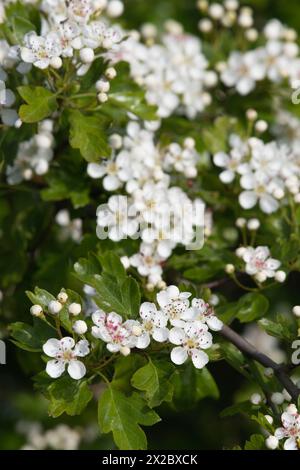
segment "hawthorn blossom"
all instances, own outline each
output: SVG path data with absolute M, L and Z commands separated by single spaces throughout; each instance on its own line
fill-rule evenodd
M 212 343 L 212 335 L 207 331 L 208 329 L 207 325 L 201 324 L 188 323 L 182 328 L 175 327 L 171 329 L 169 333 L 169 341 L 178 347 L 173 348 L 171 352 L 171 360 L 177 365 L 182 365 L 190 356 L 194 365 L 198 369 L 202 369 L 209 361 L 208 355 L 202 350 L 211 347 Z
M 27 63 L 32 63 L 36 67 L 41 69 L 45 69 L 49 67 L 54 61 L 60 57 L 62 51 L 58 36 L 55 32 L 51 32 L 44 37 L 38 35 L 33 31 L 26 34 L 23 41 L 24 45 L 20 49 L 20 54 L 23 61 Z
M 130 331 L 132 325 L 130 320 L 124 322 L 121 316 L 114 312 L 107 314 L 102 310 L 98 310 L 92 314 L 92 319 L 95 325 L 92 328 L 92 335 L 96 338 L 98 338 L 107 343 L 107 349 L 113 353 L 120 352 L 126 354 L 128 350 L 136 345 L 136 338 Z
M 12 165 L 8 165 L 6 171 L 7 182 L 10 184 L 15 184 L 19 183 L 23 180 L 30 180 L 35 176 L 43 176 L 48 172 L 50 163 L 53 157 L 54 153 L 53 121 L 48 119 L 38 123 L 38 132 L 30 139 L 19 144 L 16 157 Z
M 158 254 L 156 249 L 155 244 L 142 242 L 139 248 L 139 252 L 134 254 L 129 259 L 130 266 L 135 267 L 140 275 L 148 278 L 148 281 L 150 284 L 157 285 L 161 282 L 163 272 L 162 265 L 165 259 Z
M 69 337 L 65 337 L 59 340 L 55 338 L 49 339 L 43 346 L 43 350 L 46 355 L 54 359 L 47 362 L 46 371 L 49 376 L 53 378 L 58 378 L 63 374 L 66 368 L 69 375 L 76 380 L 80 380 L 86 373 L 86 368 L 84 364 L 76 358 L 80 357 L 84 357 L 90 353 L 89 344 L 87 340 L 82 340 L 75 344 L 74 338 Z
M 168 322 L 168 318 L 165 314 L 160 311 L 158 311 L 155 304 L 149 302 L 145 302 L 141 304 L 139 313 L 142 320 L 142 322 L 137 324 L 141 329 L 141 333 L 137 336 L 136 347 L 139 349 L 144 349 L 148 347 L 150 343 L 151 337 L 158 342 L 164 342 L 168 340 L 169 331 L 166 327 Z
M 97 210 L 97 224 L 99 229 L 103 231 L 103 229 L 107 228 L 109 238 L 114 241 L 119 241 L 125 238 L 134 236 L 138 229 L 138 221 L 136 217 L 136 212 L 133 206 L 129 204 L 126 196 L 111 196 L 109 199 L 107 204 L 99 206 Z
M 276 438 L 280 440 L 285 439 L 283 446 L 284 450 L 299 450 L 300 446 L 300 416 L 296 407 L 293 403 L 286 408 L 285 412 L 281 415 L 282 427 L 276 429 L 274 434 Z
M 244 248 L 241 251 L 241 256 L 245 263 L 245 270 L 247 274 L 257 277 L 262 282 L 268 278 L 274 278 L 277 270 L 281 265 L 280 261 L 270 257 L 270 251 L 268 247 L 264 246 L 260 246 L 255 248 L 251 247 Z
M 253 91 L 256 85 L 256 82 L 263 79 L 266 73 L 266 69 L 263 61 L 264 53 L 263 49 L 257 49 L 257 50 L 244 53 L 244 54 L 236 51 L 231 53 L 226 69 L 221 73 L 221 79 L 226 86 L 230 87 L 234 86 L 240 95 L 246 95 Z
M 157 295 L 157 301 L 163 313 L 167 315 L 171 324 L 172 325 L 178 327 L 184 326 L 184 321 L 182 320 L 182 316 L 189 307 L 189 300 L 188 300 L 192 293 L 186 292 L 180 292 L 177 286 L 172 285 L 161 291 Z
M 273 213 L 278 209 L 279 205 L 278 201 L 274 198 L 270 191 L 274 191 L 274 186 L 269 184 L 270 182 L 269 178 L 263 173 L 258 172 L 256 173 L 248 173 L 242 176 L 240 183 L 242 188 L 244 189 L 239 196 L 239 202 L 242 208 L 247 209 L 251 209 L 258 203 L 260 208 L 264 213 L 269 214 Z

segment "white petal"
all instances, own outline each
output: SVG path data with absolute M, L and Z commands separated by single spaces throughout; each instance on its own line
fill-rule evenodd
M 290 437 L 284 442 L 284 446 L 283 446 L 285 450 L 298 450 L 298 449 L 295 437 Z
M 75 344 L 75 342 L 73 338 L 71 337 L 65 337 L 60 340 L 60 344 L 63 351 L 67 351 L 73 348 Z
M 153 316 L 157 312 L 155 304 L 150 302 L 145 302 L 143 303 L 142 303 L 140 308 L 140 312 L 139 312 L 142 319 L 149 321 Z
M 83 357 L 89 354 L 90 350 L 88 341 L 84 340 L 80 340 L 76 345 L 74 349 L 74 353 L 76 356 Z
M 223 322 L 216 317 L 217 316 L 211 315 L 213 316 L 208 317 L 206 321 L 207 323 L 207 324 L 212 331 L 219 331 L 221 330 L 223 326 Z
M 197 369 L 202 369 L 209 361 L 209 359 L 206 353 L 202 351 L 195 349 L 193 349 L 191 353 L 192 362 Z
M 89 163 L 87 167 L 87 172 L 90 177 L 96 179 L 100 178 L 105 174 L 106 170 L 105 171 L 105 167 L 102 163 L 101 165 L 96 163 Z
M 110 191 L 114 191 L 120 187 L 121 185 L 120 181 L 117 176 L 109 175 L 105 177 L 103 181 L 103 186 L 105 190 Z
M 233 181 L 235 177 L 235 173 L 234 172 L 230 170 L 226 170 L 226 171 L 221 172 L 219 176 L 221 181 L 225 184 L 229 184 Z
M 81 362 L 76 360 L 71 360 L 68 366 L 68 372 L 72 379 L 79 380 L 86 374 L 86 369 L 85 365 Z
M 213 161 L 216 166 L 221 167 L 225 167 L 229 162 L 229 156 L 224 152 L 217 152 L 213 157 Z
M 172 362 L 176 364 L 176 365 L 180 365 L 184 363 L 187 359 L 188 355 L 186 350 L 184 348 L 180 347 L 175 347 L 171 352 L 171 358 Z
M 239 196 L 239 202 L 242 208 L 246 209 L 250 209 L 254 207 L 257 202 L 257 197 L 255 193 L 251 191 L 243 191 Z
M 153 339 L 158 342 L 162 342 L 167 341 L 169 334 L 169 330 L 166 328 L 154 328 L 152 335 Z
M 59 340 L 54 338 L 50 338 L 43 346 L 43 350 L 46 355 L 50 357 L 56 357 L 56 355 L 61 349 L 61 345 Z
M 145 332 L 137 338 L 136 347 L 139 349 L 144 349 L 148 347 L 150 343 L 150 337 L 148 333 L 146 332 Z
M 65 363 L 64 361 L 54 360 L 50 360 L 49 362 L 48 360 L 46 367 L 46 371 L 49 376 L 53 378 L 57 378 L 61 376 L 63 373 L 65 369 Z
M 268 195 L 263 195 L 265 196 L 261 197 L 259 204 L 261 209 L 264 213 L 270 214 L 276 211 L 277 210 L 279 206 L 278 201 L 275 200 L 272 196 Z
M 186 336 L 184 330 L 183 330 L 180 328 L 174 327 L 176 328 L 172 328 L 169 333 L 169 341 L 173 344 L 177 345 L 181 345 L 183 342 Z
M 35 59 L 35 54 L 29 49 L 25 47 L 22 47 L 20 51 L 21 55 L 21 57 L 24 62 L 33 63 Z
M 92 319 L 96 326 L 97 325 L 104 324 L 105 319 L 106 317 L 106 313 L 102 310 L 98 310 L 92 314 Z
M 250 93 L 255 87 L 255 81 L 252 79 L 248 77 L 245 77 L 238 81 L 236 88 L 239 93 L 244 96 Z

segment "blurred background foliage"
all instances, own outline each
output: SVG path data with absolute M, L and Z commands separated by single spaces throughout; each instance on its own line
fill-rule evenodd
M 54 214 L 61 208 L 61 202 L 46 204 L 36 190 L 31 191 L 30 186 L 21 185 L 9 188 L 0 183 L 0 288 L 9 294 L 0 304 L 0 333 L 4 339 L 8 333 L 7 326 L 11 320 L 27 321 L 30 304 L 23 291 L 33 288 L 36 284 L 53 292 L 59 291 L 61 286 L 76 287 L 75 280 L 68 275 L 74 262 L 95 246 L 96 236 L 87 235 L 79 246 L 71 240 L 57 241 L 57 228 L 54 223 Z M 242 417 L 220 418 L 220 411 L 242 397 L 248 398 L 253 390 L 234 369 L 223 361 L 209 365 L 210 372 L 215 377 L 220 390 L 220 400 L 207 398 L 181 411 L 171 409 L 165 405 L 158 411 L 163 421 L 147 431 L 150 449 L 211 449 L 230 448 L 245 441 L 250 434 L 258 430 L 257 425 Z M 64 416 L 55 420 L 48 418 L 45 400 L 39 394 L 33 394 L 30 377 L 36 368 L 35 361 L 40 361 L 39 357 L 16 349 L 7 338 L 7 365 L 0 368 L 0 449 L 18 449 L 28 441 L 19 429 L 19 422 L 39 422 L 45 430 L 63 422 L 74 428 L 86 429 L 96 423 L 96 405 L 91 403 L 83 416 L 73 418 Z M 126 14 L 122 21 L 127 28 L 137 28 L 146 21 L 155 23 L 160 28 L 168 17 L 182 22 L 187 31 L 197 34 L 197 24 L 200 15 L 195 13 L 195 0 L 125 0 Z M 263 24 L 266 19 L 276 17 L 300 32 L 299 0 L 250 0 L 241 3 L 254 7 L 258 24 Z M 289 283 L 272 291 L 272 304 L 277 312 L 284 312 L 298 302 L 299 275 L 290 275 Z M 80 448 L 110 449 L 114 445 L 109 438 L 95 436 L 89 440 L 82 440 Z M 96 233 L 89 216 L 96 211 L 93 205 L 75 211 L 70 204 L 70 212 L 83 219 L 84 228 L 91 233 Z M 8 140 L 8 144 L 13 148 L 14 142 Z M 39 253 L 34 249 L 39 245 Z

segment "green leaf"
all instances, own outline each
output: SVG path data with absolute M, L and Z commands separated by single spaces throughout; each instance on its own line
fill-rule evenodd
M 249 417 L 252 416 L 253 412 L 259 410 L 260 406 L 258 405 L 253 405 L 249 400 L 247 401 L 238 403 L 225 408 L 220 414 L 220 418 L 225 418 L 234 416 L 238 414 L 243 414 Z
M 15 36 L 15 37 L 19 44 L 22 44 L 25 34 L 31 31 L 35 31 L 35 25 L 32 23 L 27 19 L 19 16 L 16 16 L 12 18 L 12 20 L 13 32 Z
M 250 440 L 246 442 L 244 450 L 261 450 L 266 449 L 265 444 L 265 439 L 262 435 L 258 434 L 255 434 L 251 436 Z
M 289 319 L 285 316 L 279 314 L 276 319 L 278 321 L 274 321 L 264 318 L 259 321 L 259 325 L 270 335 L 290 343 L 297 337 L 297 328 L 296 324 L 293 319 Z
M 124 450 L 142 450 L 147 448 L 147 444 L 146 435 L 139 425 L 150 426 L 160 421 L 159 416 L 152 410 L 147 407 L 145 402 L 141 396 L 136 393 L 128 396 L 108 384 L 108 388 L 104 392 L 100 398 L 98 406 L 98 418 L 100 429 L 103 433 L 107 433 L 112 432 L 115 442 L 119 449 Z
M 98 162 L 101 158 L 110 156 L 111 151 L 107 142 L 104 125 L 103 118 L 97 115 L 91 116 L 84 115 L 79 110 L 69 111 L 70 134 L 69 137 L 70 145 L 74 148 L 79 150 L 84 159 L 90 162 Z
M 132 377 L 136 371 L 142 367 L 145 364 L 146 360 L 144 357 L 138 354 L 131 353 L 128 357 L 121 357 L 115 361 L 114 368 L 114 372 L 113 381 L 111 382 L 111 386 L 125 393 L 129 393 L 133 391 L 133 388 L 131 382 Z
M 191 362 L 190 362 L 182 368 L 176 370 L 176 374 L 174 376 L 174 403 L 176 407 L 181 409 L 192 408 L 200 400 L 204 398 L 209 397 L 217 399 L 219 396 L 218 388 L 213 378 L 208 369 L 204 368 L 201 370 L 195 368 Z
M 41 87 L 26 86 L 18 87 L 18 91 L 21 97 L 25 100 L 27 104 L 21 105 L 19 112 L 20 118 L 26 123 L 34 123 L 42 120 L 51 115 L 57 108 L 57 104 L 55 95 L 45 88 Z
M 42 346 L 49 338 L 57 336 L 55 328 L 52 327 L 39 318 L 33 318 L 33 326 L 22 322 L 18 322 L 11 324 L 11 337 L 13 338 L 13 342 L 20 348 L 27 351 L 34 352 L 38 352 L 42 350 Z
M 45 290 L 37 287 L 35 287 L 34 292 L 26 291 L 26 294 L 33 304 L 37 304 L 42 306 L 44 308 L 42 309 L 47 309 L 48 305 L 52 300 L 56 300 L 54 296 Z
M 122 92 L 110 93 L 109 98 L 109 105 L 113 105 L 119 108 L 123 112 L 130 112 L 134 114 L 140 118 L 144 120 L 157 120 L 157 113 L 156 115 L 157 107 L 150 105 L 145 101 L 144 92 L 140 91 L 130 91 Z
M 131 380 L 132 385 L 139 390 L 144 391 L 150 408 L 158 406 L 164 401 L 168 402 L 172 400 L 174 389 L 171 379 L 174 372 L 174 366 L 169 362 L 158 360 L 152 361 L 150 358 L 148 364 L 136 371 Z
M 35 388 L 44 394 L 49 401 L 49 415 L 55 418 L 65 413 L 72 416 L 81 414 L 93 397 L 93 395 L 86 380 L 82 380 L 78 381 L 73 379 L 67 375 L 54 381 L 44 372 L 43 372 L 34 377 Z
M 238 312 L 236 316 L 240 321 L 242 323 L 252 322 L 264 316 L 268 310 L 269 306 L 269 302 L 267 298 L 261 294 L 255 293 L 248 293 L 241 298 L 238 302 L 237 307 Z

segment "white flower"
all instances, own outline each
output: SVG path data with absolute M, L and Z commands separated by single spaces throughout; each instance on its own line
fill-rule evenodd
M 140 317 L 142 318 L 141 327 L 141 334 L 137 336 L 136 348 L 143 349 L 148 347 L 150 343 L 150 337 L 152 336 L 155 341 L 159 342 L 163 342 L 168 339 L 169 331 L 166 327 L 168 322 L 168 318 L 166 314 L 162 313 L 161 311 L 157 311 L 156 304 L 148 302 L 143 302 L 140 308 Z
M 106 227 L 108 228 L 108 235 L 111 240 L 116 241 L 135 235 L 138 229 L 138 221 L 136 217 L 136 213 L 132 205 L 129 204 L 127 196 L 111 196 L 108 201 L 107 205 L 102 205 L 97 208 L 97 223 L 99 228 L 102 229 Z
M 142 242 L 140 246 L 139 252 L 131 256 L 129 260 L 131 266 L 137 268 L 138 272 L 141 276 L 148 277 L 148 281 L 154 285 L 159 284 L 162 279 L 162 275 L 163 271 L 161 265 L 165 259 L 158 255 L 155 244 L 149 244 Z
M 232 52 L 228 61 L 227 68 L 222 72 L 221 77 L 222 81 L 228 86 L 231 87 L 235 86 L 238 93 L 242 95 L 246 95 L 253 91 L 256 85 L 256 82 L 263 79 L 266 73 L 265 66 L 263 62 L 264 52 L 261 48 L 254 51 L 250 51 L 243 54 L 239 52 Z
M 92 318 L 93 321 L 96 326 L 92 326 L 92 333 L 94 337 L 98 338 L 107 343 L 107 348 L 111 353 L 121 352 L 136 346 L 136 338 L 131 332 L 132 325 L 130 320 L 123 322 L 122 317 L 114 312 L 107 314 L 103 310 L 99 310 L 93 313 Z
M 175 364 L 180 365 L 184 363 L 187 359 L 190 356 L 195 367 L 199 369 L 203 368 L 209 361 L 207 354 L 200 349 L 208 349 L 212 344 L 212 335 L 206 330 L 208 329 L 206 325 L 186 324 L 184 329 L 178 328 L 176 327 L 171 329 L 169 333 L 169 341 L 173 344 L 177 345 L 177 347 L 173 348 L 171 352 L 171 359 Z
M 254 207 L 258 202 L 261 210 L 265 213 L 269 214 L 274 212 L 278 209 L 279 205 L 278 201 L 269 193 L 272 188 L 270 185 L 270 181 L 268 177 L 262 173 L 258 172 L 256 173 L 248 173 L 242 176 L 240 183 L 245 190 L 239 196 L 239 202 L 242 208 L 246 209 L 250 209 Z
M 39 36 L 34 32 L 29 32 L 24 37 L 24 46 L 20 50 L 21 57 L 23 61 L 27 63 L 31 63 L 38 68 L 45 69 L 49 67 L 51 63 L 51 59 L 55 59 L 59 57 L 62 52 L 58 35 L 54 32 L 50 32 L 46 37 Z
M 268 247 L 264 246 L 260 246 L 255 248 L 251 247 L 246 248 L 243 252 L 242 259 L 246 262 L 245 270 L 247 274 L 253 276 L 262 275 L 261 279 L 266 278 L 264 279 L 275 277 L 275 272 L 279 267 L 281 263 L 277 260 L 270 257 L 270 251 Z
M 229 139 L 229 143 L 231 147 L 229 154 L 223 152 L 219 152 L 214 155 L 213 160 L 215 165 L 225 169 L 219 174 L 220 179 L 223 183 L 228 184 L 232 182 L 237 174 L 241 175 L 246 173 L 249 169 L 249 165 L 243 160 L 247 154 L 248 150 L 248 146 L 236 135 L 231 135 Z
M 86 367 L 81 361 L 77 360 L 77 357 L 84 357 L 89 354 L 89 343 L 85 340 L 81 340 L 76 345 L 73 338 L 69 337 L 65 337 L 59 340 L 54 338 L 49 339 L 43 346 L 43 350 L 46 355 L 54 359 L 47 362 L 46 371 L 51 378 L 58 378 L 64 373 L 66 366 L 69 375 L 76 380 L 80 380 L 86 373 Z
M 192 295 L 188 292 L 180 292 L 177 286 L 172 285 L 161 291 L 157 295 L 157 301 L 163 313 L 167 315 L 172 326 L 180 327 L 184 326 L 184 322 L 182 318 L 183 313 L 189 308 L 189 302 L 188 298 Z
M 100 164 L 94 163 L 89 163 L 87 167 L 87 172 L 90 177 L 96 179 L 104 177 L 103 180 L 103 186 L 105 190 L 110 191 L 114 191 L 120 188 L 124 183 L 130 179 L 132 173 L 129 166 L 123 166 L 123 161 L 122 154 L 119 154 L 115 159 L 111 159 Z
M 282 427 L 276 429 L 275 433 L 275 437 L 280 440 L 285 438 L 284 446 L 284 450 L 299 450 L 300 438 L 300 416 L 295 405 L 292 404 L 288 406 L 285 412 L 281 415 Z

